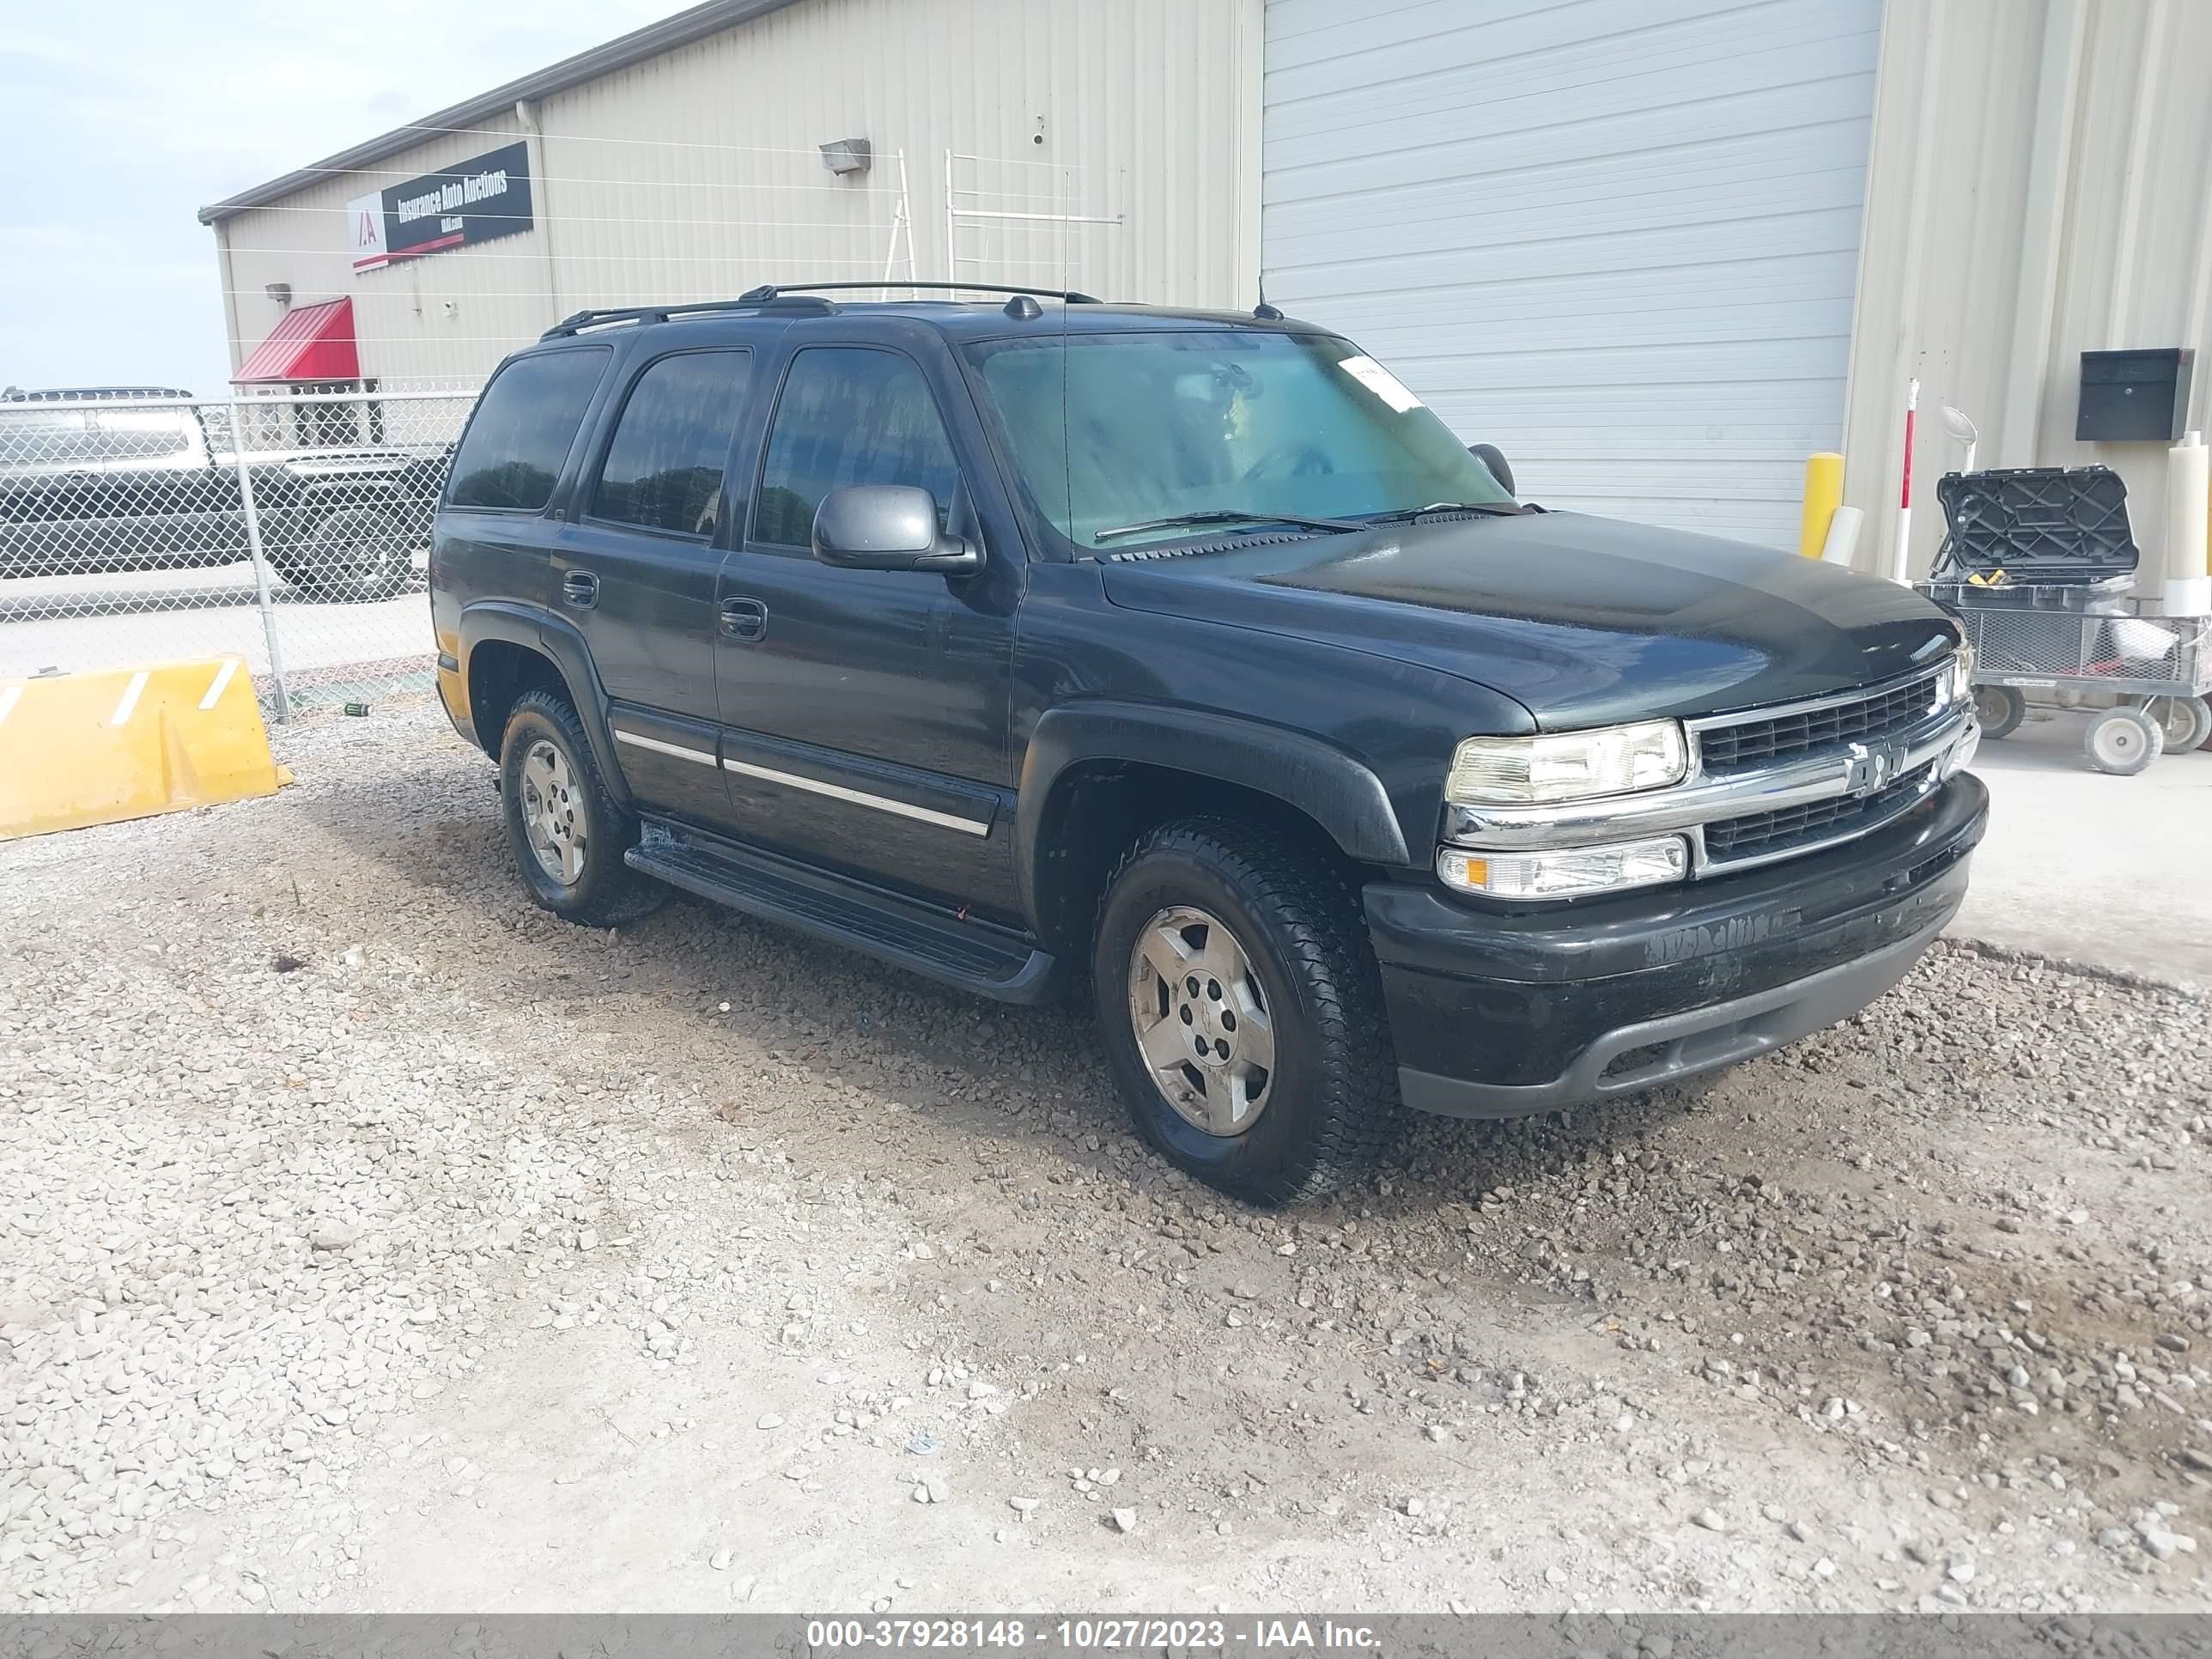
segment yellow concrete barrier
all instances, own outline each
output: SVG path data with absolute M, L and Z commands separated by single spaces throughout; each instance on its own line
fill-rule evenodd
M 273 793 L 289 777 L 273 760 L 249 672 L 240 658 L 230 657 L 62 676 L 0 680 L 0 841 Z
M 1799 553 L 1807 558 L 1821 558 L 1831 520 L 1843 496 L 1844 456 L 1832 452 L 1817 452 L 1807 458 Z

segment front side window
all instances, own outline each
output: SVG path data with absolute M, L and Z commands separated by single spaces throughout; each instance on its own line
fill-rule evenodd
M 552 351 L 519 359 L 501 368 L 483 394 L 453 462 L 450 506 L 540 512 L 548 502 L 611 352 L 606 347 L 584 347 Z
M 631 388 L 593 488 L 591 515 L 664 533 L 711 538 L 715 531 L 727 454 L 749 380 L 750 353 L 734 350 L 688 352 L 660 359 L 647 367 Z
M 1192 537 L 1194 529 L 1176 525 L 1127 535 L 1101 533 L 1192 513 L 1352 520 L 1438 503 L 1507 503 L 1511 498 L 1438 418 L 1381 366 L 1339 337 L 1224 330 L 1195 331 L 1077 334 L 971 347 L 1028 497 L 1060 533 L 1082 550 L 1134 546 Z
M 797 353 L 779 398 L 764 460 L 752 536 L 758 541 L 795 547 L 810 544 L 815 511 L 830 491 L 850 485 L 876 483 L 913 485 L 931 490 L 943 529 L 958 489 L 959 473 L 951 443 L 926 380 L 914 362 L 894 352 L 859 348 L 814 347 Z

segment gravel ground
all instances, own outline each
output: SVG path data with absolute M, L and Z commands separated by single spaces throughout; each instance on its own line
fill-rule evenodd
M 574 930 L 531 908 L 509 872 L 487 767 L 422 705 L 280 731 L 299 784 L 270 800 L 0 847 L 0 1605 L 13 1609 L 1157 1608 L 2203 1609 L 2212 1536 L 2212 1211 L 2203 1200 L 2211 1043 L 2200 1001 L 1951 944 L 1861 1020 L 1692 1091 L 1508 1126 L 1416 1121 L 1380 1176 L 1339 1201 L 1283 1215 L 1237 1210 L 1155 1163 L 1127 1133 L 1081 1018 L 984 1006 L 689 900 L 614 935 Z

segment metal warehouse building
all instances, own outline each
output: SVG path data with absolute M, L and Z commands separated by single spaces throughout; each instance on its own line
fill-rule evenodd
M 1468 437 L 1499 443 L 1534 499 L 1774 544 L 1795 544 L 1804 457 L 1841 448 L 1849 501 L 1869 514 L 1858 562 L 1881 568 L 1902 477 L 1906 383 L 1978 423 L 1982 465 L 2107 464 L 2129 480 L 2148 577 L 2158 574 L 2165 443 L 2075 441 L 2083 350 L 2197 346 L 2212 317 L 2212 7 L 2156 0 L 717 0 L 202 210 L 216 235 L 234 361 L 245 382 L 471 380 L 558 317 L 586 307 L 728 295 L 761 281 L 969 278 L 1075 288 L 1110 298 L 1229 308 L 1267 301 L 1359 339 Z M 1915 456 L 1923 479 L 1958 464 L 1939 422 L 1923 420 Z M 1916 515 L 1912 568 L 1925 568 L 1942 526 L 1934 510 Z M 2201 381 L 2185 418 L 2206 425 Z

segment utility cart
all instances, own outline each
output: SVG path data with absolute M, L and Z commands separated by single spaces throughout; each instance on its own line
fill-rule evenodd
M 1937 485 L 1949 530 L 1931 580 L 1920 587 L 1958 616 L 1975 654 L 1972 681 L 1984 737 L 2001 739 L 2019 727 L 2032 702 L 2090 713 L 2084 748 L 2092 767 L 2122 775 L 2140 772 L 2161 754 L 2197 749 L 2212 737 L 2212 618 L 2164 617 L 2154 604 L 2127 596 L 2138 558 L 2126 514 L 2124 483 L 2110 468 L 2010 470 L 1948 475 Z

